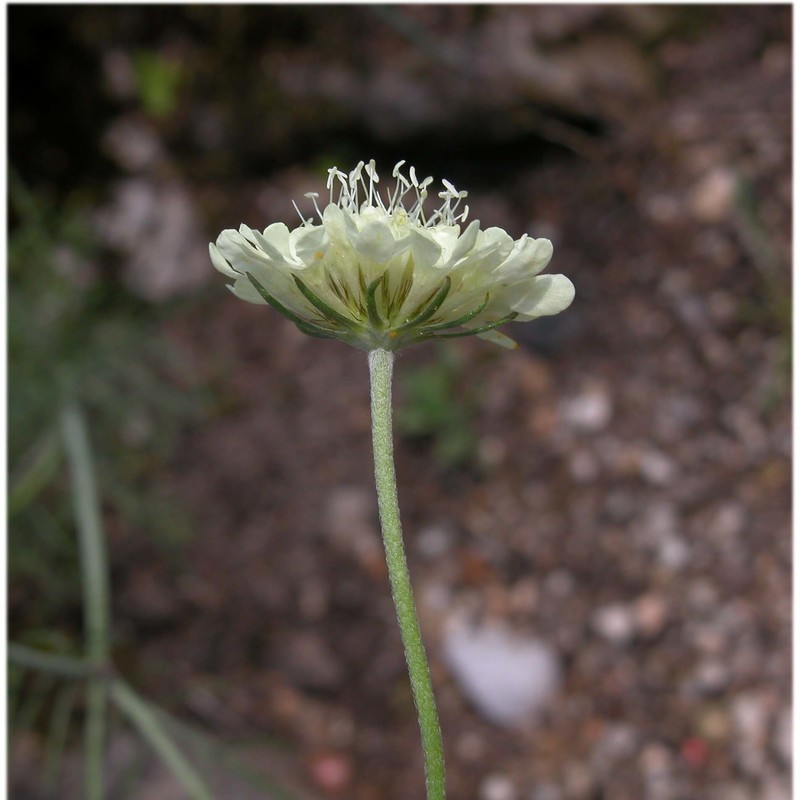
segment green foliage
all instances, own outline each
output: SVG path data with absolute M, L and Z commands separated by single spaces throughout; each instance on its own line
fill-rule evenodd
M 462 379 L 462 360 L 457 349 L 444 344 L 438 349 L 436 361 L 429 365 L 401 371 L 400 376 L 401 400 L 396 413 L 397 424 L 402 435 L 411 438 L 429 439 L 432 443 L 433 456 L 440 467 L 446 469 L 462 467 L 472 463 L 476 455 L 477 439 L 473 429 L 475 399 L 473 389 L 464 387 Z
M 112 271 L 101 272 L 98 247 L 80 209 L 49 207 L 31 193 L 12 171 L 9 182 L 11 221 L 8 250 L 8 347 L 9 571 L 13 608 L 24 608 L 24 618 L 13 619 L 17 625 L 34 628 L 46 625 L 77 600 L 79 582 L 67 488 L 59 468 L 62 459 L 57 427 L 58 410 L 66 396 L 79 400 L 89 413 L 103 490 L 116 510 L 138 531 L 159 530 L 159 541 L 181 542 L 188 534 L 188 524 L 169 497 L 148 491 L 154 471 L 171 452 L 185 420 L 203 409 L 204 397 L 180 366 L 180 360 L 157 333 L 158 311 L 145 306 L 120 287 Z M 159 524 L 165 514 L 172 518 L 172 527 Z
M 83 776 L 83 796 L 88 800 L 102 800 L 109 782 L 107 724 L 115 712 L 133 729 L 179 783 L 190 800 L 211 800 L 215 796 L 210 787 L 212 778 L 219 778 L 219 766 L 267 792 L 275 800 L 291 800 L 291 796 L 268 778 L 243 767 L 216 742 L 181 725 L 144 698 L 118 674 L 111 657 L 111 614 L 106 536 L 102 524 L 96 472 L 85 416 L 78 406 L 69 403 L 60 410 L 60 432 L 72 488 L 75 523 L 78 530 L 81 576 L 83 587 L 84 640 L 81 648 L 57 635 L 27 636 L 35 647 L 15 642 L 8 645 L 9 673 L 9 724 L 12 731 L 41 732 L 41 797 L 53 797 L 60 788 L 66 752 L 79 704 L 82 700 L 84 769 Z M 137 778 L 144 770 L 144 764 L 137 751 L 123 772 L 125 792 L 114 796 L 136 797 Z M 72 654 L 80 648 L 83 655 Z
M 166 117 L 177 107 L 178 94 L 183 77 L 183 73 L 179 64 L 166 58 L 158 53 L 150 51 L 139 51 L 134 55 L 133 67 L 137 90 L 141 104 L 146 112 L 156 117 Z

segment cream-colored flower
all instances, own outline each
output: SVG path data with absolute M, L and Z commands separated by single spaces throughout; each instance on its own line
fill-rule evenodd
M 568 307 L 574 296 L 574 285 L 564 275 L 539 275 L 553 255 L 551 241 L 524 236 L 516 242 L 498 226 L 481 230 L 478 220 L 463 227 L 469 210 L 458 211 L 465 194 L 445 180 L 441 206 L 427 217 L 423 208 L 432 177 L 419 181 L 413 167 L 404 176 L 401 162 L 393 169 L 396 187 L 382 198 L 378 188 L 379 179 L 373 160 L 346 174 L 333 167 L 328 174 L 329 203 L 321 210 L 315 193 L 305 195 L 313 201 L 319 221 L 304 218 L 300 226 L 290 231 L 284 223 L 274 223 L 261 232 L 242 225 L 238 230 L 224 230 L 209 250 L 214 267 L 234 281 L 229 287 L 237 297 L 255 303 L 268 303 L 312 336 L 342 340 L 367 351 L 379 348 L 391 350 L 422 340 L 476 334 L 502 345 L 514 347 L 514 341 L 493 329 L 511 320 L 524 321 L 558 313 Z M 403 200 L 411 194 L 412 201 L 407 208 Z

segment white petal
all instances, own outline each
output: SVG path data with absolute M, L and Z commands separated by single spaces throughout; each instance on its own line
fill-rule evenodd
M 278 264 L 296 267 L 298 264 L 291 254 L 289 240 L 290 234 L 287 226 L 282 223 L 274 223 L 266 228 L 262 234 L 257 231 L 251 231 L 259 248 L 274 262 Z
M 248 302 L 255 304 L 266 304 L 265 300 L 247 278 L 240 278 L 233 284 L 228 286 L 231 292 L 237 297 Z
M 324 227 L 320 226 L 309 226 L 296 229 L 290 233 L 289 240 L 290 251 L 297 259 L 305 264 L 310 264 L 319 259 L 324 255 L 330 243 L 328 235 Z
M 331 239 L 338 244 L 343 245 L 347 244 L 348 239 L 345 221 L 345 213 L 336 204 L 329 204 L 323 211 L 323 225 Z
M 474 248 L 480 228 L 480 224 L 478 220 L 473 220 L 464 232 L 458 239 L 448 259 L 454 263 L 463 257 Z
M 454 225 L 446 225 L 440 224 L 429 228 L 424 229 L 425 234 L 438 244 L 441 249 L 441 261 L 437 266 L 443 268 L 448 267 L 453 261 L 452 254 L 459 237 L 459 228 Z
M 223 258 L 227 260 L 233 269 L 240 273 L 244 273 L 253 268 L 262 269 L 270 263 L 267 257 L 252 245 L 239 233 L 230 228 L 221 232 L 217 239 L 216 246 Z
M 209 253 L 213 266 L 219 271 L 227 276 L 235 279 L 239 277 L 241 274 L 236 272 L 222 255 L 215 244 L 211 243 L 209 246 Z
M 425 235 L 425 231 L 412 228 L 406 238 L 409 242 L 414 260 L 415 269 L 426 270 L 434 266 L 439 259 L 442 253 L 442 249 L 440 245 L 429 236 Z
M 524 293 L 509 304 L 510 308 L 519 313 L 523 320 L 552 315 L 559 313 L 568 307 L 574 299 L 575 293 L 574 285 L 565 275 L 556 275 L 538 276 L 513 288 Z
M 256 245 L 256 241 L 255 237 L 254 232 L 250 227 L 245 224 L 241 224 L 238 232 L 253 245 Z
M 553 251 L 552 243 L 546 238 L 534 239 L 525 237 L 516 243 L 512 252 L 509 256 L 495 271 L 493 276 L 505 280 L 511 280 L 522 279 L 535 276 L 545 268 L 550 261 Z
M 370 221 L 355 235 L 349 232 L 354 249 L 365 258 L 380 263 L 384 263 L 388 261 L 394 256 L 406 249 L 405 244 L 396 242 L 388 225 L 382 222 Z
M 463 266 L 482 271 L 492 270 L 504 261 L 512 251 L 514 243 L 512 238 L 500 228 L 490 228 L 485 231 L 481 231 L 477 238 L 475 248 L 464 257 L 456 266 Z

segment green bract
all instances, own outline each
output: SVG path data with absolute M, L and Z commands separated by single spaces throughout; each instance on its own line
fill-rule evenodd
M 372 161 L 346 174 L 333 167 L 329 172 L 330 203 L 321 211 L 314 193 L 305 195 L 313 200 L 319 222 L 306 219 L 292 231 L 283 223 L 274 223 L 261 232 L 242 225 L 238 230 L 224 230 L 209 250 L 214 267 L 234 281 L 229 287 L 237 297 L 255 303 L 268 303 L 309 335 L 340 340 L 365 350 L 394 350 L 418 341 L 475 334 L 505 346 L 514 347 L 514 341 L 493 329 L 509 321 L 527 321 L 563 311 L 574 299 L 574 285 L 564 275 L 539 275 L 552 257 L 552 243 L 547 239 L 524 236 L 516 242 L 498 226 L 481 230 L 477 220 L 462 229 L 469 207 L 456 213 L 465 194 L 444 180 L 443 205 L 427 217 L 423 207 L 432 178 L 418 181 L 413 166 L 407 178 L 400 171 L 403 161 L 394 168 L 395 189 L 382 198 L 378 190 L 379 179 Z M 403 202 L 409 193 L 414 199 L 407 209 Z

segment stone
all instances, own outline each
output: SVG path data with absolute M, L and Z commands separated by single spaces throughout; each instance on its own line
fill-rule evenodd
M 518 794 L 514 784 L 508 776 L 500 773 L 494 773 L 487 776 L 481 783 L 479 791 L 479 796 L 480 800 L 517 800 Z
M 676 469 L 674 462 L 667 455 L 660 451 L 651 449 L 645 451 L 640 455 L 639 465 L 639 469 L 642 476 L 646 481 L 654 485 L 661 486 L 668 484 L 675 477 Z
M 592 626 L 597 633 L 609 642 L 619 646 L 627 644 L 634 636 L 636 627 L 634 615 L 630 608 L 622 604 L 610 604 L 597 609 L 592 616 Z
M 719 223 L 727 217 L 731 211 L 736 190 L 737 176 L 731 169 L 717 167 L 708 171 L 693 188 L 689 195 L 689 207 L 695 217 L 702 222 L 711 223 Z
M 341 486 L 333 490 L 328 498 L 325 517 L 327 521 L 328 531 L 334 545 L 342 551 L 354 556 L 361 562 L 367 562 L 380 556 L 381 550 L 380 535 L 377 522 L 377 506 L 373 495 L 363 487 Z
M 773 737 L 773 745 L 778 754 L 787 765 L 792 762 L 793 727 L 792 712 L 791 708 L 787 708 L 780 713 L 776 725 Z
M 453 541 L 453 536 L 448 527 L 442 524 L 431 524 L 422 528 L 416 536 L 416 547 L 418 552 L 426 559 L 432 560 L 444 556 L 452 549 Z
M 561 666 L 557 655 L 553 648 L 539 639 L 514 634 L 499 624 L 490 623 L 480 627 L 472 627 L 460 622 L 452 622 L 446 629 L 443 645 L 444 657 L 457 683 L 471 704 L 490 721 L 503 727 L 518 727 L 535 719 L 538 713 L 558 691 L 561 683 Z
M 560 413 L 565 424 L 578 432 L 591 433 L 598 432 L 605 429 L 611 420 L 613 411 L 611 398 L 606 388 L 599 384 L 590 384 L 578 394 L 565 400 L 560 407 Z
M 639 597 L 634 604 L 634 613 L 637 632 L 645 638 L 654 638 L 661 634 L 666 623 L 668 612 L 667 602 L 661 595 L 650 593 Z

